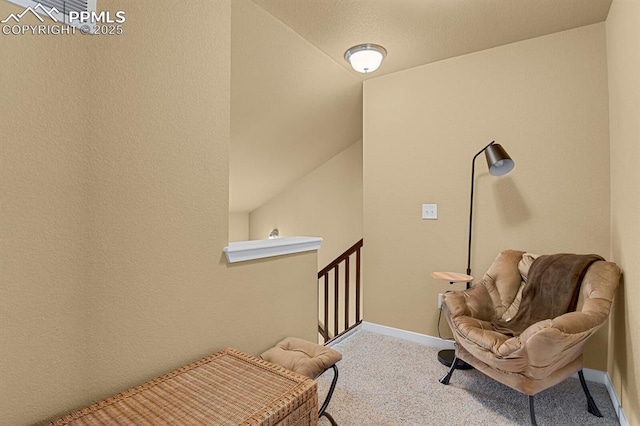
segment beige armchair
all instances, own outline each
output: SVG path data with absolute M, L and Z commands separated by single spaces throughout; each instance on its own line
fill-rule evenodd
M 563 381 L 577 372 L 587 399 L 589 412 L 597 416 L 601 415 L 587 388 L 582 371 L 582 356 L 584 344 L 607 320 L 614 295 L 622 273 L 616 264 L 598 259 L 584 268 L 586 272 L 581 278 L 581 298 L 576 311 L 564 313 L 556 317 L 538 320 L 519 331 L 508 333 L 495 324 L 510 325 L 510 320 L 526 309 L 519 303 L 524 300 L 531 301 L 531 291 L 523 290 L 533 284 L 526 279 L 530 268 L 533 275 L 536 259 L 522 251 L 510 251 L 501 252 L 482 279 L 466 291 L 446 292 L 443 303 L 445 316 L 453 332 L 456 344 L 456 357 L 449 371 L 439 382 L 447 385 L 460 359 L 494 379 L 516 390 L 529 396 L 531 424 L 536 425 L 534 406 L 534 395 Z

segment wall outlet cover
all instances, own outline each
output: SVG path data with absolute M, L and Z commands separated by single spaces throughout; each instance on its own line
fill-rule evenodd
M 422 219 L 429 220 L 433 220 L 437 219 L 438 213 L 438 208 L 437 204 L 422 204 Z

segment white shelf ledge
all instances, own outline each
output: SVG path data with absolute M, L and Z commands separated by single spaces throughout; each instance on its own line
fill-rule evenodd
M 232 263 L 284 255 L 315 250 L 319 250 L 323 238 L 317 237 L 293 236 L 295 237 L 285 237 L 273 239 L 232 242 L 226 247 L 223 250 L 227 258 L 228 263 Z

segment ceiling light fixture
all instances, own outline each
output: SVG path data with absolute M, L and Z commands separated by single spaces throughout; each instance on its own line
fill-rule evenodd
M 374 44 L 367 43 L 354 46 L 348 49 L 345 53 L 344 57 L 351 65 L 355 71 L 362 73 L 368 73 L 376 71 L 387 53 L 386 49 L 384 47 Z

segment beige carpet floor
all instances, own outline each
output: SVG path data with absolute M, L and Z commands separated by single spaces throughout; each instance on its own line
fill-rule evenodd
M 487 377 L 475 370 L 456 370 L 448 386 L 441 385 L 438 380 L 448 370 L 437 361 L 437 349 L 413 342 L 359 329 L 332 347 L 343 354 L 343 360 L 339 362 L 339 381 L 328 410 L 340 426 L 453 425 L 530 425 L 527 397 Z M 604 417 L 598 418 L 588 413 L 586 399 L 578 379 L 569 379 L 555 387 L 539 393 L 535 398 L 537 422 L 541 426 L 582 425 L 619 425 L 612 403 L 604 385 L 588 381 L 590 391 Z M 322 402 L 331 380 L 331 370 L 319 378 L 319 403 Z M 319 425 L 324 426 L 331 424 L 322 417 Z

